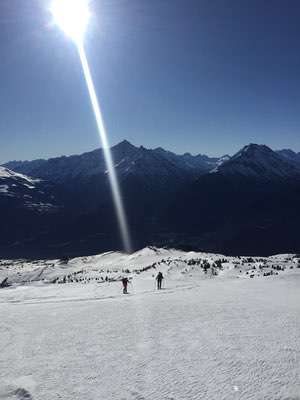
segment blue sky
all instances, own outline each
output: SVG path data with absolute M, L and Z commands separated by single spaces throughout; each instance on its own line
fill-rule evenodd
M 213 155 L 232 154 L 249 142 L 264 143 L 275 149 L 288 147 L 300 152 L 300 2 L 292 0 L 159 0 L 90 0 L 93 16 L 86 39 L 86 49 L 112 145 L 126 138 L 134 144 L 152 148 L 160 146 L 179 153 L 187 152 Z M 1 52 L 0 75 L 0 104 L 1 108 L 0 129 L 0 162 L 16 159 L 33 159 L 85 152 L 100 146 L 99 140 L 76 50 L 72 42 L 51 23 L 48 0 L 0 0 L 0 48 Z

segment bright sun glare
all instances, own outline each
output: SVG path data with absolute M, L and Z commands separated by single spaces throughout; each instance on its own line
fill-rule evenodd
M 88 4 L 89 0 L 52 0 L 51 9 L 55 22 L 63 31 L 75 41 L 79 54 L 93 109 L 98 128 L 99 134 L 101 140 L 111 188 L 115 207 L 119 223 L 120 231 L 124 247 L 127 252 L 131 252 L 131 243 L 127 220 L 120 189 L 111 153 L 106 130 L 96 92 L 90 70 L 84 47 L 83 39 L 91 15 Z
M 53 15 L 55 21 L 58 26 L 69 36 L 74 40 L 78 41 L 82 40 L 86 30 L 91 15 L 89 9 L 88 0 L 53 0 L 51 6 L 51 11 Z

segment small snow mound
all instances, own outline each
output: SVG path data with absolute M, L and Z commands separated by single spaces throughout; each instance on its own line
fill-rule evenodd
M 161 255 L 164 250 L 165 249 L 160 249 L 155 247 L 149 246 L 145 248 L 134 253 L 129 256 L 129 259 L 134 259 L 138 257 L 150 256 L 155 255 Z

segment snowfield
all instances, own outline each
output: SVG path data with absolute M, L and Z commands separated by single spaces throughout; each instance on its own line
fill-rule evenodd
M 4 279 L 9 286 L 0 290 L 0 399 L 69 400 L 178 400 L 204 399 L 300 400 L 300 279 L 299 256 L 287 254 L 269 257 L 227 257 L 220 255 L 151 248 L 146 248 L 130 256 L 119 253 L 110 253 L 70 260 L 24 261 L 1 260 L 0 265 L 0 284 Z M 164 289 L 156 292 L 154 276 L 161 270 L 165 276 Z M 130 277 L 129 294 L 123 296 L 120 280 L 122 276 Z

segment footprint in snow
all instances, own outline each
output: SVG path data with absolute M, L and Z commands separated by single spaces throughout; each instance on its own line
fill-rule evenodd
M 33 400 L 33 398 L 29 392 L 26 389 L 20 388 L 17 389 L 12 391 L 8 391 L 3 393 L 0 392 L 0 399 L 3 400 L 7 399 L 7 400 L 11 399 L 16 400 Z
M 20 388 L 15 391 L 15 395 L 18 400 L 33 400 L 33 399 L 30 393 L 26 390 L 22 388 Z

